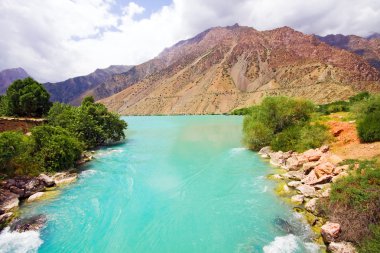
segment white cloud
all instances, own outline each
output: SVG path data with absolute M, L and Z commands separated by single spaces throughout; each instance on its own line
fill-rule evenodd
M 365 36 L 372 32 L 380 32 L 380 1 L 374 0 L 305 0 L 239 0 L 222 2 L 218 0 L 174 0 L 172 4 L 152 14 L 149 18 L 139 19 L 139 14 L 144 13 L 144 7 L 132 2 L 126 5 L 118 15 L 111 11 L 116 0 L 27 0 L 0 0 L 0 69 L 22 66 L 33 76 L 40 81 L 59 81 L 71 77 L 88 73 L 99 67 L 106 67 L 112 64 L 138 64 L 155 56 L 166 47 L 170 46 L 180 40 L 188 38 L 210 27 L 231 25 L 237 22 L 261 30 L 270 29 L 286 25 L 307 33 L 314 33 L 324 35 L 330 33 L 357 34 Z

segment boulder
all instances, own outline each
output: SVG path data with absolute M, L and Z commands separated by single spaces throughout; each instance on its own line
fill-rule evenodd
M 324 153 L 328 152 L 330 148 L 329 147 L 328 145 L 324 145 L 320 147 L 319 150 L 323 153 Z
M 342 172 L 338 175 L 333 177 L 332 180 L 333 184 L 334 183 L 340 179 L 348 176 L 349 175 L 348 173 L 344 171 L 345 172 Z
M 56 185 L 59 185 L 72 183 L 76 181 L 78 176 L 76 173 L 62 172 L 64 173 L 57 173 L 53 178 L 55 182 Z
M 314 187 L 307 185 L 301 185 L 296 188 L 296 189 L 301 192 L 301 194 L 305 196 L 306 197 L 312 197 L 316 196 L 316 189 L 315 191 Z
M 30 196 L 27 200 L 29 202 L 35 201 L 36 200 L 42 197 L 45 193 L 43 192 L 38 192 Z
M 54 180 L 52 180 L 54 179 L 50 177 L 45 174 L 40 174 L 38 177 L 39 180 L 43 182 L 46 187 L 53 187 L 55 184 Z
M 0 214 L 2 214 L 8 212 L 13 209 L 18 207 L 19 203 L 19 195 L 16 194 L 4 189 L 0 189 Z
M 353 244 L 349 242 L 331 242 L 328 246 L 328 250 L 332 253 L 357 253 L 357 252 Z
M 284 153 L 281 151 L 277 151 L 279 152 L 274 152 L 270 154 L 270 163 L 275 166 L 281 166 L 285 165 L 285 161 L 286 161 L 284 157 Z
M 342 165 L 344 166 L 339 166 L 334 168 L 333 173 L 335 175 L 337 175 L 348 170 L 349 169 L 349 165 Z
M 319 150 L 315 150 L 311 149 L 309 150 L 304 152 L 303 154 L 304 158 L 305 156 L 309 162 L 312 161 L 317 161 L 321 158 L 322 154 L 323 153 Z
M 0 216 L 0 225 L 5 223 L 9 221 L 9 220 L 13 215 L 13 213 L 12 212 L 8 212 L 6 213 L 5 213 L 1 215 Z
M 320 164 L 319 162 L 306 162 L 308 163 L 304 163 L 302 167 L 302 170 L 305 175 L 308 175 L 316 166 Z
M 297 180 L 299 181 L 305 178 L 305 176 L 302 172 L 298 171 L 290 171 L 282 175 L 285 178 L 292 180 Z
M 335 241 L 339 236 L 341 232 L 341 228 L 340 224 L 331 222 L 326 222 L 321 228 L 321 233 L 324 241 L 328 243 Z
M 303 184 L 299 181 L 291 181 L 286 184 L 290 187 L 291 187 L 295 188 Z
M 300 164 L 298 160 L 295 156 L 292 156 L 288 158 L 285 162 L 285 164 L 284 169 L 292 171 L 296 171 L 300 168 Z
M 31 230 L 36 231 L 42 228 L 45 224 L 47 220 L 45 215 L 39 214 L 41 215 L 36 215 L 31 217 L 18 220 L 14 222 L 10 225 L 10 230 L 13 231 L 22 232 L 29 231 Z
M 296 204 L 302 204 L 304 200 L 304 195 L 298 194 L 299 195 L 295 195 L 291 197 L 291 202 L 295 203 Z
M 309 185 L 313 185 L 322 184 L 330 183 L 333 177 L 332 175 L 325 175 L 319 178 L 314 181 L 309 182 Z
M 318 180 L 318 179 L 313 169 L 305 178 L 301 180 L 302 183 L 310 185 L 311 184 L 317 180 Z
M 308 201 L 305 205 L 305 209 L 310 212 L 314 213 L 316 211 L 317 203 L 318 198 L 312 198 L 312 199 Z
M 264 147 L 261 149 L 260 150 L 258 153 L 261 157 L 265 158 L 269 158 L 270 156 L 269 154 L 273 152 L 270 147 L 271 146 L 267 146 L 265 147 Z
M 332 163 L 328 162 L 325 162 L 320 164 L 314 168 L 314 171 L 317 177 L 319 178 L 326 175 L 332 175 L 333 172 L 335 167 Z

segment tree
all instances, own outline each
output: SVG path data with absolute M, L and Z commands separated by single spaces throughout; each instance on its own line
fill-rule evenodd
M 51 106 L 51 104 L 49 100 L 50 96 L 44 87 L 33 79 L 29 77 L 23 80 L 18 80 L 12 83 L 8 88 L 6 93 L 7 109 L 7 113 L 9 116 L 13 116 L 40 117 L 46 114 Z

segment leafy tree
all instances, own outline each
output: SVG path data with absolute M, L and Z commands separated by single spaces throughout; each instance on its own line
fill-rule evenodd
M 359 137 L 362 142 L 369 142 L 380 141 L 380 95 L 375 95 L 366 100 L 361 102 L 356 106 L 355 111 L 357 115 L 357 129 Z
M 5 131 L 7 132 L 0 133 L 0 172 L 6 174 L 13 174 L 15 169 L 14 164 L 16 158 L 27 150 L 27 145 L 26 141 L 27 137 L 20 132 Z
M 118 115 L 113 113 L 109 112 L 105 106 L 99 103 L 95 103 L 93 97 L 86 97 L 78 108 L 75 107 L 58 103 L 53 104 L 53 105 L 49 112 L 48 117 L 49 124 L 56 126 L 60 126 L 66 129 L 84 143 L 87 148 L 92 148 L 111 142 L 118 141 L 125 138 L 124 130 L 127 126 L 126 122 L 120 119 Z
M 7 109 L 7 114 L 11 116 L 19 116 L 36 117 L 40 117 L 44 115 L 48 112 L 51 105 L 50 100 L 49 102 L 50 95 L 42 85 L 29 77 L 23 80 L 18 80 L 12 83 L 8 88 L 6 93 Z
M 66 130 L 60 127 L 55 127 L 46 125 L 33 128 L 31 137 L 32 139 L 32 143 L 30 153 L 31 155 L 36 157 L 38 161 L 39 165 L 47 171 L 58 171 L 70 168 L 74 166 L 76 161 L 80 158 L 81 153 L 83 149 L 83 145 L 74 137 Z

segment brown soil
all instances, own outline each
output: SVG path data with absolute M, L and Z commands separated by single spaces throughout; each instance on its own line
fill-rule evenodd
M 338 117 L 331 116 L 331 120 L 325 124 L 330 128 L 330 131 L 334 137 L 334 141 L 330 144 L 332 152 L 338 155 L 343 159 L 360 159 L 362 160 L 367 159 L 380 158 L 380 142 L 368 143 L 361 143 L 357 134 L 355 121 L 345 122 L 339 121 Z

